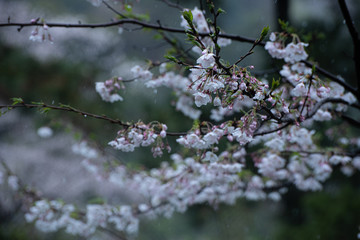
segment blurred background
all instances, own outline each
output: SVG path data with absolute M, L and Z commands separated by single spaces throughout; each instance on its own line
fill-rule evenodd
M 145 66 L 147 61 L 162 61 L 170 47 L 165 41 L 156 39 L 156 32 L 140 30 L 135 26 L 126 25 L 121 35 L 117 28 L 99 29 L 49 29 L 55 43 L 41 43 L 29 41 L 30 32 L 35 28 L 25 28 L 18 32 L 16 27 L 0 28 L 0 104 L 11 104 L 10 97 L 21 97 L 27 102 L 35 101 L 56 104 L 63 103 L 92 113 L 103 114 L 126 121 L 141 119 L 145 122 L 157 120 L 168 124 L 169 129 L 176 131 L 185 131 L 192 127 L 192 121 L 173 109 L 171 92 L 164 88 L 155 92 L 136 82 L 127 84 L 122 94 L 124 101 L 111 104 L 101 101 L 94 88 L 96 82 L 120 76 L 126 79 L 131 77 L 128 69 L 137 64 Z M 153 159 L 149 148 L 139 149 L 130 154 L 116 152 L 107 147 L 107 143 L 116 137 L 117 127 L 103 121 L 91 119 L 70 113 L 49 111 L 46 115 L 33 110 L 16 109 L 0 117 L 0 155 L 24 183 L 35 186 L 47 198 L 56 199 L 60 198 L 81 205 L 102 195 L 109 203 L 130 203 L 134 200 L 130 190 L 122 189 L 109 185 L 104 186 L 81 166 L 82 158 L 72 153 L 71 148 L 74 143 L 85 140 L 102 153 L 99 162 L 112 158 L 131 167 L 145 166 L 149 168 L 158 166 L 160 162 L 169 159 L 166 153 L 162 158 Z M 263 201 L 255 202 L 240 200 L 233 206 L 221 206 L 217 209 L 204 205 L 193 206 L 184 214 L 176 214 L 170 219 L 161 218 L 151 221 L 141 221 L 139 234 L 136 239 L 235 239 L 253 240 L 258 239 L 355 239 L 360 227 L 360 209 L 359 172 L 349 179 L 336 170 L 331 181 L 327 182 L 324 191 L 317 193 L 304 193 L 291 188 L 280 202 Z M 299 33 L 301 39 L 310 43 L 308 50 L 311 60 L 354 85 L 355 74 L 352 59 L 352 43 L 336 1 L 318 0 L 279 0 L 275 1 L 217 0 L 215 4 L 227 12 L 219 18 L 219 24 L 224 32 L 254 38 L 258 37 L 263 27 L 269 26 L 271 31 L 279 31 L 278 18 L 288 21 Z M 0 0 L 0 22 L 25 22 L 41 17 L 50 22 L 81 23 L 101 23 L 110 21 L 115 15 L 105 6 L 93 7 L 88 1 Z M 3 184 L 0 188 L 0 239 L 82 239 L 62 233 L 42 234 L 31 225 L 25 223 L 20 200 Z M 152 24 L 158 20 L 165 26 L 180 28 L 180 10 L 170 7 L 159 0 L 141 0 L 133 5 L 134 13 L 149 14 Z M 261 47 L 256 47 L 255 53 L 244 61 L 242 65 L 255 65 L 254 74 L 262 72 L 261 78 L 271 79 L 273 72 L 281 68 L 281 63 L 271 59 Z M 229 46 L 222 49 L 222 58 L 232 62 L 247 52 L 251 44 L 234 42 Z M 322 129 L 334 127 L 342 133 L 359 135 L 359 130 L 353 129 L 341 122 L 332 122 L 317 128 Z M 360 30 L 360 4 L 355 0 L 347 0 L 348 5 L 356 26 Z M 52 138 L 44 139 L 35 133 L 42 126 L 51 127 L 54 132 Z M 191 47 L 184 40 L 184 35 L 168 34 L 172 38 L 176 38 L 185 49 Z M 180 5 L 193 9 L 199 1 L 183 1 Z M 330 139 L 317 139 L 325 145 L 332 144 Z M 108 236 L 95 236 L 94 239 L 109 239 Z M 176 152 L 176 144 L 170 139 L 171 145 Z M 120 5 L 111 5 L 121 11 Z

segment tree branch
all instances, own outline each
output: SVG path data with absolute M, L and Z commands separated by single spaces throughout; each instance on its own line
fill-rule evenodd
M 120 20 L 106 23 L 94 24 L 81 24 L 52 23 L 46 23 L 47 26 L 51 28 L 105 28 L 117 26 L 123 24 L 132 24 L 141 26 L 145 28 L 169 32 L 185 34 L 187 32 L 183 29 L 163 26 L 161 25 L 148 23 L 134 19 L 122 19 Z M 352 93 L 360 99 L 359 90 L 357 90 L 351 86 L 335 75 L 316 65 L 310 62 L 305 60 L 306 61 L 301 61 L 311 68 L 315 65 L 316 70 L 323 75 L 333 81 L 341 85 L 348 91 Z M 0 27 L 12 27 L 17 26 L 19 31 L 24 27 L 39 26 L 43 26 L 45 23 L 33 22 L 7 22 L 5 23 L 0 23 Z M 218 37 L 229 39 L 240 42 L 244 42 L 254 44 L 258 39 L 231 34 L 219 33 Z M 199 36 L 204 37 L 209 37 L 212 32 L 208 33 L 198 33 Z M 261 46 L 265 46 L 265 42 L 261 41 L 257 45 Z
M 346 24 L 352 39 L 354 47 L 354 57 L 353 55 L 355 65 L 355 69 L 357 77 L 357 94 L 355 94 L 360 101 L 360 40 L 359 35 L 354 25 L 354 23 L 351 17 L 347 6 L 345 0 L 338 0 L 339 5 Z
M 157 1 L 161 1 L 163 2 L 169 6 L 175 8 L 176 8 L 182 11 L 184 10 L 184 6 L 183 8 L 179 3 L 179 1 L 176 3 L 171 2 L 167 0 L 159 0 Z
M 345 115 L 341 115 L 341 119 L 342 118 L 349 123 L 357 127 L 360 127 L 360 121 L 358 121 Z
M 306 60 L 302 60 L 301 62 L 302 62 L 311 68 L 315 65 L 315 67 L 316 71 L 320 73 L 324 76 L 337 83 L 344 87 L 346 90 L 357 96 L 357 90 L 353 87 L 344 81 L 340 78 L 331 73 L 324 69 Z M 360 99 L 359 97 L 358 99 Z
M 62 105 L 64 106 L 58 106 L 46 104 L 45 103 L 39 104 L 34 104 L 20 103 L 22 104 L 10 105 L 0 105 L 0 109 L 5 108 L 9 109 L 18 108 L 39 108 L 39 109 L 43 108 L 47 108 L 55 110 L 71 112 L 77 113 L 85 117 L 88 117 L 107 121 L 113 124 L 116 124 L 126 128 L 133 126 L 133 124 L 127 123 L 122 122 L 121 120 L 115 119 L 110 118 L 104 115 L 99 115 L 87 112 L 82 111 L 78 109 L 68 106 Z M 178 132 L 167 132 L 166 134 L 170 136 L 181 136 L 186 135 L 186 133 Z

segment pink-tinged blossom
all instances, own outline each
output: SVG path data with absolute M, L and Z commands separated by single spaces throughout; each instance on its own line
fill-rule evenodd
M 302 83 L 297 84 L 295 88 L 293 90 L 292 88 L 291 94 L 296 97 L 301 97 L 306 96 L 307 92 L 307 88 L 305 87 L 304 83 L 300 82 Z
M 75 209 L 73 205 L 69 205 L 59 201 L 52 201 L 40 200 L 35 202 L 35 205 L 30 208 L 28 213 L 25 215 L 25 219 L 29 222 L 35 222 L 35 226 L 40 230 L 44 232 L 53 232 L 64 228 L 66 233 L 87 237 L 94 233 L 98 227 L 104 228 L 108 227 L 108 223 L 114 224 L 116 230 L 125 232 L 129 234 L 134 234 L 138 229 L 138 219 L 133 215 L 131 206 L 122 206 L 118 208 L 107 205 L 91 204 L 87 205 L 83 218 L 73 218 L 71 213 L 75 213 Z
M 331 90 L 329 87 L 320 86 L 322 87 L 317 88 L 316 90 L 318 97 L 322 98 L 326 98 L 329 97 L 329 94 Z
M 176 140 L 177 142 L 187 148 L 191 148 L 204 149 L 208 148 L 209 145 L 197 135 L 193 133 L 190 133 L 184 137 L 182 136 Z
M 96 82 L 95 84 L 96 91 L 101 97 L 103 101 L 110 102 L 112 103 L 118 101 L 123 101 L 123 98 L 118 94 L 114 92 L 115 88 L 111 86 L 107 85 L 103 82 Z
M 191 83 L 189 79 L 180 75 L 176 74 L 173 72 L 167 72 L 155 78 L 145 82 L 145 86 L 149 88 L 157 88 L 163 86 L 174 89 L 176 91 L 186 91 L 190 83 Z
M 300 42 L 296 44 L 292 42 L 290 43 L 284 48 L 283 44 L 279 42 L 272 41 L 268 41 L 265 45 L 265 48 L 273 58 L 282 59 L 286 62 L 290 63 L 294 63 L 299 62 L 303 60 L 306 60 L 308 56 L 304 48 L 305 47 L 309 44 Z M 276 41 L 276 38 L 272 34 L 271 39 L 271 40 L 275 39 Z
M 209 53 L 207 49 L 206 49 L 202 52 L 202 56 L 201 57 L 197 59 L 197 63 L 201 65 L 204 68 L 209 68 L 214 66 L 215 64 L 215 60 L 214 55 L 213 53 Z
M 244 194 L 245 194 L 246 199 L 251 200 L 258 200 L 265 199 L 266 197 L 266 195 L 264 191 L 262 190 L 264 186 L 264 184 L 262 180 L 259 176 L 253 176 L 248 184 L 248 186 Z
M 149 70 L 145 70 L 139 66 L 137 65 L 133 67 L 132 67 L 130 71 L 131 71 L 134 77 L 142 81 L 147 81 L 151 80 L 153 75 Z
M 297 187 L 301 190 L 306 191 L 317 191 L 322 190 L 322 186 L 320 182 L 314 178 L 310 177 L 305 179 L 300 179 L 296 182 L 295 183 Z
M 356 98 L 352 93 L 349 92 L 345 94 L 342 96 L 342 99 L 350 104 L 352 104 L 356 102 L 357 101 Z
M 291 70 L 299 74 L 304 75 L 308 75 L 312 74 L 312 69 L 306 66 L 305 63 L 299 62 L 296 63 L 291 65 Z
M 240 144 L 240 145 L 244 145 L 249 142 L 251 142 L 253 138 L 251 137 L 253 136 L 249 135 L 241 130 L 240 128 L 236 128 L 232 134 L 235 138 Z
M 290 129 L 290 131 L 288 137 L 288 141 L 292 143 L 296 143 L 301 149 L 305 149 L 312 148 L 314 147 L 312 139 L 312 135 L 316 132 L 314 131 L 310 131 L 304 128 L 301 128 L 296 126 L 292 126 Z
M 213 162 L 217 162 L 218 160 L 218 156 L 212 152 L 208 151 L 207 153 L 206 151 L 205 157 L 201 160 L 204 162 L 208 162 L 206 161 L 213 163 Z
M 348 156 L 347 156 L 334 155 L 329 158 L 329 162 L 334 165 L 336 165 L 340 163 L 343 164 L 345 164 L 351 161 L 352 159 Z
M 193 16 L 193 20 L 192 22 L 196 30 L 201 33 L 209 33 L 210 31 L 208 24 L 202 11 L 196 7 L 192 10 L 189 11 L 191 11 Z M 201 40 L 204 46 L 210 48 L 210 47 L 214 48 L 214 44 L 212 41 L 210 37 L 203 37 Z M 219 37 L 217 43 L 220 47 L 223 47 L 228 45 L 231 44 L 231 40 L 226 38 L 223 38 Z M 180 25 L 184 28 L 186 29 L 190 29 L 190 27 L 188 23 L 182 15 L 181 17 L 181 21 Z M 201 53 L 201 52 L 200 48 L 195 46 L 194 48 L 193 46 L 193 51 L 198 52 L 196 53 Z M 187 10 L 189 9 L 184 9 Z
M 214 106 L 221 106 L 221 101 L 219 97 L 217 96 L 216 96 L 213 101 Z
M 36 42 L 43 42 L 48 41 L 51 43 L 53 43 L 53 39 L 52 36 L 49 31 L 49 27 L 45 24 L 42 26 L 37 26 L 31 33 L 29 40 Z
M 308 55 L 305 50 L 304 47 L 307 47 L 308 45 L 309 44 L 305 43 L 300 42 L 296 44 L 292 43 L 290 43 L 286 46 L 285 50 L 286 52 L 284 60 L 285 62 L 294 63 L 302 61 L 307 59 Z
M 213 78 L 208 78 L 203 88 L 204 91 L 212 92 L 216 92 L 218 90 L 225 88 L 225 86 L 222 79 L 221 80 Z
M 329 84 L 331 89 L 329 95 L 335 98 L 339 98 L 343 95 L 344 91 L 344 88 L 339 84 L 335 82 L 330 82 L 330 84 Z
M 203 139 L 207 144 L 211 145 L 216 143 L 217 144 L 218 144 L 218 140 L 220 137 L 214 132 L 210 132 L 206 134 L 203 138 Z
M 264 176 L 269 177 L 276 180 L 286 179 L 287 175 L 287 171 L 285 169 L 281 170 L 281 169 L 285 167 L 285 159 L 284 159 L 279 156 L 275 154 L 267 154 L 267 155 L 261 158 L 261 162 L 256 166 L 259 168 L 259 173 L 260 173 Z
M 155 158 L 159 156 L 160 158 L 163 154 L 163 152 L 161 148 L 162 147 L 157 147 L 159 146 L 155 147 L 152 148 L 153 156 Z
M 314 120 L 319 121 L 328 121 L 332 119 L 332 117 L 330 113 L 331 112 L 329 112 L 325 110 L 325 111 L 321 109 L 319 109 L 313 117 Z
M 260 100 L 260 101 L 264 99 L 265 97 L 264 93 L 260 91 L 258 91 L 257 93 L 256 91 L 255 97 L 254 95 L 253 100 Z
M 267 50 L 272 57 L 277 59 L 281 59 L 285 58 L 286 54 L 286 52 L 281 43 L 277 42 L 271 42 L 267 41 L 265 45 L 265 50 Z
M 195 98 L 195 104 L 198 108 L 199 107 L 203 105 L 206 105 L 211 102 L 211 96 L 208 94 L 203 93 L 199 92 L 196 92 L 198 93 L 193 94 Z
M 265 143 L 265 146 L 269 147 L 269 148 L 274 150 L 277 151 L 283 151 L 285 146 L 285 143 L 283 139 L 282 141 L 282 139 L 278 137 L 275 137 Z

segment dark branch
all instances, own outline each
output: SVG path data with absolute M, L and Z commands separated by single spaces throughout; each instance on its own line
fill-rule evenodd
M 116 14 L 122 17 L 123 18 L 127 18 L 127 17 L 118 11 L 105 1 L 103 1 L 103 4 L 109 9 Z
M 252 136 L 255 136 L 253 137 L 260 136 L 276 132 L 283 129 L 287 127 L 291 124 L 291 122 L 287 122 L 287 123 L 278 128 L 266 131 L 260 132 L 261 133 L 256 133 Z
M 352 93 L 353 93 L 356 97 L 357 93 L 356 89 L 351 86 L 340 78 L 331 73 L 326 70 L 306 60 L 302 60 L 301 62 L 302 62 L 307 65 L 307 66 L 312 68 L 315 65 L 316 71 L 320 73 L 324 76 L 339 84 L 345 88 L 348 91 Z
M 51 28 L 103 28 L 112 27 L 124 24 L 132 24 L 141 26 L 145 28 L 169 32 L 185 34 L 187 32 L 183 29 L 163 26 L 158 24 L 153 24 L 144 22 L 134 19 L 123 19 L 107 23 L 93 24 L 76 24 L 54 23 L 46 23 L 47 26 Z M 308 61 L 301 61 L 311 68 L 315 65 L 317 72 L 321 73 L 321 74 L 344 87 L 348 91 L 352 93 L 360 99 L 360 97 L 357 90 L 351 86 L 335 75 L 323 69 Z M 257 41 L 257 39 L 231 34 L 219 33 L 218 37 L 229 39 L 240 42 L 245 42 L 253 44 Z M 9 27 L 16 26 L 20 29 L 25 27 L 38 26 L 43 26 L 45 23 L 33 22 L 25 22 L 21 23 L 7 22 L 5 23 L 0 23 L 0 27 Z M 198 33 L 199 36 L 204 37 L 209 37 L 212 32 L 210 33 Z M 261 41 L 256 45 L 265 46 L 265 42 Z
M 342 115 L 341 118 L 342 118 L 349 123 L 357 127 L 360 127 L 360 121 L 356 120 L 345 115 Z
M 133 124 L 127 123 L 122 122 L 121 120 L 115 119 L 110 118 L 104 115 L 99 115 L 87 112 L 82 111 L 78 109 L 68 106 L 58 106 L 46 104 L 34 104 L 20 103 L 22 104 L 10 105 L 0 105 L 0 109 L 4 108 L 8 109 L 19 108 L 36 108 L 40 109 L 45 108 L 62 111 L 73 112 L 81 115 L 85 117 L 88 117 L 107 121 L 113 124 L 116 124 L 126 128 L 133 126 Z M 174 132 L 167 132 L 167 135 L 172 136 L 181 136 L 186 135 L 186 133 Z
M 347 6 L 345 0 L 338 0 L 339 5 L 346 24 L 347 26 L 353 42 L 354 52 L 354 56 L 355 69 L 357 77 L 357 94 L 355 94 L 360 101 L 360 40 L 359 35 L 354 25 L 354 23 L 351 17 Z
M 183 8 L 179 3 L 174 3 L 167 0 L 158 0 L 164 2 L 166 4 L 171 7 L 176 8 L 182 11 L 184 10 L 184 6 Z

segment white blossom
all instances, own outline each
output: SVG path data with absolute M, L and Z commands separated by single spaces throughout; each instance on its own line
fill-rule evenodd
M 53 132 L 51 128 L 46 126 L 42 126 L 44 127 L 40 127 L 37 131 L 37 134 L 42 138 L 48 138 L 52 136 L 53 134 Z

